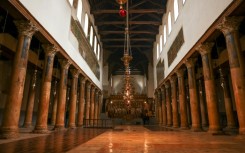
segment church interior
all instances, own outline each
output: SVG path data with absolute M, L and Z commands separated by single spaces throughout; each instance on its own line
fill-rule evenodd
M 0 0 L 0 153 L 58 153 L 62 152 L 77 153 L 134 153 L 138 152 L 147 153 L 202 153 L 206 152 L 219 153 L 232 153 L 245 152 L 245 4 L 245 0 L 111 0 Z

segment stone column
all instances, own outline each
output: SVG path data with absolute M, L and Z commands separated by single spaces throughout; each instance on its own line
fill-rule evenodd
M 42 77 L 42 83 L 41 88 L 40 99 L 38 107 L 38 111 L 36 125 L 34 131 L 36 133 L 47 133 L 48 131 L 47 124 L 48 116 L 49 104 L 50 100 L 51 84 L 52 79 L 53 65 L 54 57 L 57 51 L 57 49 L 54 45 L 48 44 L 44 45 L 43 46 L 45 53 L 45 60 L 43 72 Z
M 172 122 L 173 124 L 172 119 L 172 109 L 171 98 L 170 83 L 168 82 L 165 83 L 166 93 L 166 98 L 167 112 L 167 126 L 170 126 L 168 127 L 172 126 Z
M 158 109 L 158 97 L 156 89 L 154 93 L 155 101 L 155 113 L 157 124 L 159 121 L 159 114 L 158 116 L 159 113 L 157 107 Z
M 93 121 L 94 117 L 94 106 L 95 100 L 94 102 L 95 96 L 95 87 L 93 86 L 91 86 L 91 91 L 90 106 L 90 112 L 89 116 L 90 120 L 90 125 L 93 125 L 94 119 Z
M 174 128 L 178 128 L 179 126 L 178 106 L 177 99 L 177 88 L 176 90 L 177 77 L 173 76 L 170 79 L 171 86 L 171 90 L 172 104 L 173 121 L 173 126 Z
M 90 97 L 91 93 L 90 95 L 91 90 L 90 92 L 91 88 L 91 83 L 89 82 L 87 82 L 86 87 L 86 116 L 85 117 L 86 121 L 86 125 L 89 125 L 89 121 L 90 117 L 89 118 L 90 110 Z
M 161 88 L 162 98 L 162 122 L 163 126 L 167 126 L 167 117 L 166 102 L 166 96 L 165 91 L 166 93 L 165 88 L 165 87 L 164 84 Z
M 221 84 L 224 94 L 224 99 L 226 114 L 227 121 L 227 125 L 226 130 L 229 130 L 236 129 L 236 125 L 234 117 L 232 102 L 230 93 L 229 88 L 229 84 L 227 76 L 226 77 L 224 73 L 221 68 L 220 70 L 219 68 L 220 74 Z
M 187 114 L 187 109 L 186 94 L 185 89 L 184 74 L 184 70 L 185 69 L 181 68 L 180 69 L 176 71 L 176 72 L 178 79 L 179 99 L 180 111 L 180 115 L 181 129 L 187 129 L 189 128 Z
M 98 94 L 99 90 L 97 89 L 96 88 L 95 94 L 94 107 L 95 105 L 94 109 L 94 113 L 95 125 L 99 124 L 98 123 L 97 121 L 98 117 L 97 119 L 98 115 L 98 110 L 99 106 L 97 105 L 99 105 L 98 98 Z
M 211 53 L 214 43 L 206 43 L 202 44 L 196 48 L 199 52 L 201 55 L 202 59 L 203 71 L 205 86 L 207 106 L 208 115 L 209 123 L 209 129 L 208 131 L 212 133 L 220 131 L 221 129 L 219 121 L 218 101 L 217 98 L 214 80 L 213 68 L 212 64 Z
M 161 126 L 162 122 L 162 110 L 161 112 L 162 108 L 162 102 L 161 98 L 162 100 L 161 95 L 161 91 L 159 88 L 157 91 L 158 102 L 158 106 L 159 118 L 159 123 Z
M 77 97 L 77 91 L 78 81 L 78 77 L 80 73 L 79 70 L 75 69 L 73 69 L 71 70 L 72 78 L 71 92 L 70 95 L 71 98 L 70 103 L 69 116 L 69 120 L 68 127 L 71 128 L 75 128 L 76 109 Z
M 98 108 L 99 106 L 98 110 L 98 114 L 97 118 L 100 119 L 100 117 L 102 106 L 102 91 L 99 91 L 98 100 Z
M 202 127 L 207 127 L 208 125 L 208 123 L 206 114 L 207 110 L 206 112 L 206 106 L 204 98 L 203 84 L 201 79 L 200 78 L 198 82 L 199 86 L 198 85 L 199 89 L 199 97 L 200 105 L 201 117 Z
M 57 80 L 55 80 L 54 91 L 53 95 L 54 93 L 54 99 L 53 103 L 52 112 L 51 125 L 55 125 L 56 120 L 57 108 L 58 97 L 57 84 Z
M 13 138 L 18 137 L 18 126 L 20 114 L 21 106 L 23 95 L 24 86 L 25 82 L 27 66 L 28 61 L 29 49 L 32 37 L 34 33 L 38 30 L 36 26 L 32 23 L 27 21 L 16 21 L 14 22 L 18 30 L 19 34 L 18 39 L 18 43 L 16 49 L 14 60 L 12 68 L 11 79 L 10 81 L 9 92 L 6 103 L 4 111 L 2 120 L 1 133 L 0 137 L 3 138 Z
M 55 130 L 63 130 L 65 128 L 64 125 L 65 111 L 66 99 L 67 87 L 68 75 L 68 71 L 70 64 L 71 64 L 69 60 L 65 59 L 60 59 L 62 60 L 59 60 L 61 67 L 60 80 L 59 89 L 59 93 L 57 109 L 57 114 L 56 119 Z
M 192 57 L 185 62 L 185 63 L 187 67 L 188 75 L 189 90 L 190 100 L 191 113 L 192 123 L 192 130 L 195 131 L 201 131 L 201 125 L 200 112 L 200 108 L 197 95 L 196 80 L 194 65 L 195 65 L 195 61 Z
M 239 133 L 241 134 L 245 134 L 245 101 L 244 103 L 245 95 L 245 60 L 243 55 L 242 54 L 241 46 L 239 36 L 239 31 L 238 31 L 240 24 L 244 17 L 225 17 L 223 21 L 218 25 L 218 29 L 220 29 L 223 33 L 226 39 L 226 42 L 229 60 L 230 68 L 232 83 L 236 105 L 239 124 Z
M 32 127 L 32 122 L 33 110 L 35 99 L 36 87 L 37 71 L 35 68 L 34 73 L 32 77 L 32 80 L 30 84 L 29 93 L 28 102 L 26 107 L 25 118 L 23 127 L 28 128 Z
M 79 99 L 78 108 L 77 123 L 78 128 L 79 127 L 83 126 L 84 113 L 85 97 L 85 86 L 86 78 L 82 78 L 81 80 L 80 78 L 80 92 L 79 97 L 80 95 Z

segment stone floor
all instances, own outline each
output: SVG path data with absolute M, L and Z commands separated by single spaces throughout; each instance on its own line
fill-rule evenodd
M 195 132 L 178 130 L 178 131 L 161 128 L 152 127 L 148 126 L 147 128 L 140 125 L 138 126 L 128 126 L 116 126 L 114 130 L 108 129 L 109 130 L 101 129 L 90 129 L 78 128 L 74 130 L 69 130 L 61 132 L 54 132 L 48 135 L 33 137 L 35 138 L 26 138 L 22 140 L 11 140 L 14 142 L 8 142 L 0 144 L 0 153 L 27 153 L 31 152 L 40 153 L 66 152 L 71 153 L 245 153 L 245 135 L 212 135 L 206 132 Z

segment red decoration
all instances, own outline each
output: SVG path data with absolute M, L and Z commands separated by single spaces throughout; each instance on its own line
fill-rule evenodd
M 119 10 L 119 14 L 121 17 L 125 17 L 127 13 L 126 10 L 122 9 Z

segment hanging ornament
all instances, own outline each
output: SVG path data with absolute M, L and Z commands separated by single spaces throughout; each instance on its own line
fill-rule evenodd
M 121 5 L 126 3 L 128 1 L 126 0 L 116 0 L 117 3 Z
M 121 17 L 125 17 L 127 13 L 126 10 L 125 11 L 121 5 L 120 7 L 119 14 Z

